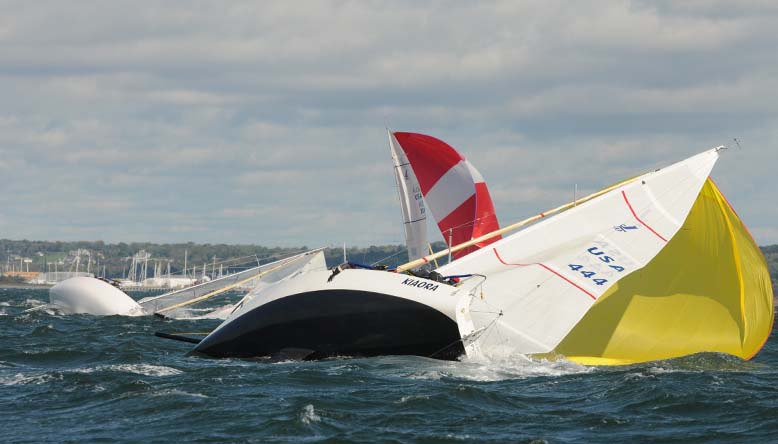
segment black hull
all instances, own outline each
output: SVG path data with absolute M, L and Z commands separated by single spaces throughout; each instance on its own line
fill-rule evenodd
M 197 345 L 194 352 L 215 357 L 288 357 L 304 359 L 319 359 L 335 356 L 413 355 L 452 360 L 464 354 L 456 322 L 435 309 L 417 302 L 385 294 L 351 290 L 323 290 L 287 296 L 260 306 L 234 320 L 209 336 Z

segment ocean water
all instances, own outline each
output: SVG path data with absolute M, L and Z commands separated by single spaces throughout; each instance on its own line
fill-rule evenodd
M 153 443 L 157 442 L 338 443 L 754 443 L 778 442 L 778 338 L 773 337 L 756 358 L 748 362 L 714 353 L 646 364 L 607 368 L 587 367 L 564 361 L 446 362 L 416 357 L 343 358 L 316 362 L 277 362 L 231 359 L 217 360 L 186 355 L 192 345 L 153 337 L 154 331 L 198 332 L 211 330 L 219 320 L 166 321 L 150 317 L 123 317 L 63 316 L 46 310 L 23 312 L 48 300 L 47 290 L 0 289 L 0 441 L 7 443 Z

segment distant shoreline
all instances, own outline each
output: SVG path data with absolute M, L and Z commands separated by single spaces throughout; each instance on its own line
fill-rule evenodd
M 15 283 L 0 283 L 0 289 L 48 289 L 52 287 L 52 285 L 42 284 L 37 284 Z

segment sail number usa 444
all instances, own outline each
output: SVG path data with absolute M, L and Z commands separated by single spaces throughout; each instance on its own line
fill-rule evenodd
M 604 275 L 612 275 L 614 270 L 617 273 L 624 273 L 625 267 L 618 264 L 613 254 L 609 255 L 599 247 L 595 246 L 587 249 L 588 257 L 590 263 L 586 265 L 576 264 L 567 264 L 572 271 L 579 272 L 584 278 L 589 279 L 596 285 L 603 285 L 609 281 Z

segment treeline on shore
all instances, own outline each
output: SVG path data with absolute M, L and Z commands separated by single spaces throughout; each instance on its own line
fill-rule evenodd
M 308 246 L 292 247 L 268 247 L 256 245 L 201 244 L 191 242 L 173 244 L 137 243 L 105 243 L 101 241 L 81 241 L 73 242 L 16 240 L 0 239 L 0 263 L 5 265 L 10 257 L 23 257 L 33 259 L 29 266 L 30 271 L 46 271 L 47 263 L 59 262 L 64 263 L 68 253 L 80 249 L 89 250 L 92 255 L 92 272 L 98 272 L 98 263 L 100 272 L 105 268 L 107 277 L 120 278 L 126 275 L 132 256 L 143 249 L 151 255 L 150 262 L 170 260 L 171 273 L 178 274 L 182 272 L 184 257 L 186 253 L 190 271 L 192 266 L 202 267 L 203 264 L 212 264 L 215 256 L 217 262 L 233 258 L 244 258 L 246 264 L 257 261 L 265 263 L 299 252 L 308 250 Z M 407 262 L 407 253 L 403 245 L 385 245 L 364 247 L 346 247 L 347 260 L 368 265 L 383 264 L 392 267 Z M 773 285 L 774 293 L 778 287 L 778 245 L 760 247 L 767 261 Z M 324 249 L 328 266 L 333 266 L 343 261 L 343 247 Z M 433 243 L 433 250 L 438 251 L 446 248 L 443 242 Z M 81 270 L 86 270 L 86 264 L 82 263 Z M 162 270 L 167 271 L 167 261 Z M 60 267 L 58 271 L 69 271 Z M 153 269 L 153 265 L 149 265 L 149 270 Z
M 72 259 L 67 256 L 72 252 L 82 249 L 90 252 L 92 261 L 90 271 L 100 275 L 105 267 L 106 278 L 120 278 L 126 275 L 133 255 L 144 249 L 150 256 L 148 267 L 150 277 L 156 261 L 162 263 L 161 270 L 167 273 L 167 262 L 170 261 L 171 274 L 181 274 L 186 256 L 189 272 L 195 265 L 200 271 L 205 263 L 210 268 L 216 258 L 217 264 L 227 259 L 242 258 L 241 263 L 248 267 L 253 263 L 266 263 L 307 250 L 308 246 L 292 247 L 268 247 L 255 245 L 201 244 L 192 243 L 160 244 L 143 242 L 139 243 L 106 243 L 102 241 L 79 241 L 73 242 L 16 240 L 0 239 L 0 264 L 4 265 L 15 262 L 16 270 L 22 265 L 32 271 L 53 271 L 56 262 L 58 271 L 70 271 Z M 392 267 L 407 262 L 407 252 L 402 245 L 384 245 L 364 247 L 346 247 L 347 260 L 368 265 L 383 264 Z M 342 263 L 344 254 L 342 247 L 324 249 L 327 265 L 332 266 Z M 446 248 L 443 242 L 433 243 L 433 250 L 438 251 Z M 86 259 L 82 257 L 79 271 L 86 271 Z M 19 263 L 19 258 L 28 258 L 33 261 L 29 264 Z

